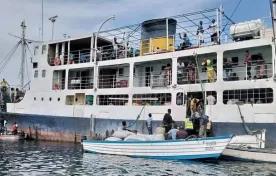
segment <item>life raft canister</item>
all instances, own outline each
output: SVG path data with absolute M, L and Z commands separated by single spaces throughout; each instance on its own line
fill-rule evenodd
M 58 66 L 56 65 L 60 65 L 61 62 L 59 58 L 57 58 L 59 57 L 55 58 L 54 63 L 54 65 Z

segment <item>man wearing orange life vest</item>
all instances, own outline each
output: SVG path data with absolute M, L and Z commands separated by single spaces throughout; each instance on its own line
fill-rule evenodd
M 212 65 L 211 67 L 211 61 L 208 59 L 204 59 L 202 63 L 202 66 L 205 66 L 207 70 L 207 74 L 209 82 L 209 83 L 213 83 L 214 81 L 214 69 Z
M 17 135 L 18 131 L 18 126 L 16 122 L 15 121 L 12 129 L 12 131 L 13 135 Z

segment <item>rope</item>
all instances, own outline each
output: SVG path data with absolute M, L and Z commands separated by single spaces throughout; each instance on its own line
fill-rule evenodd
M 240 0 L 233 12 L 230 17 L 231 20 L 232 17 L 235 13 L 237 9 L 242 1 L 243 0 Z M 228 20 L 225 26 L 222 31 L 223 32 L 228 24 L 230 20 L 229 21 Z
M 136 124 L 136 122 L 140 119 L 141 115 L 141 114 L 143 111 L 146 105 L 145 103 L 141 110 L 139 114 L 136 119 L 131 125 L 127 126 L 127 128 L 131 127 Z
M 5 59 L 1 61 L 0 66 L 2 63 L 2 66 L 0 68 L 0 74 L 2 72 L 10 60 L 12 56 L 21 42 L 21 41 L 17 43 L 17 44 L 5 58 Z
M 248 126 L 247 126 L 245 122 L 244 117 L 241 112 L 239 104 L 237 104 L 241 119 L 243 123 L 243 127 L 248 135 L 255 135 L 263 131 L 264 130 L 257 130 L 251 131 Z
M 197 71 L 197 75 L 198 75 L 201 87 L 201 90 L 204 102 L 203 103 L 204 107 L 203 108 L 203 112 L 205 115 L 206 111 L 206 105 L 205 100 L 204 89 L 202 81 L 199 74 L 199 70 L 197 58 L 197 54 L 195 53 L 194 52 L 196 64 L 197 69 L 196 67 Z

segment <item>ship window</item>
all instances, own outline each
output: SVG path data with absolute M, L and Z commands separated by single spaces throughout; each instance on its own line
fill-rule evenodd
M 236 104 L 237 102 L 247 104 L 252 104 L 250 103 L 257 104 L 263 104 L 272 103 L 273 101 L 273 90 L 270 88 L 260 88 L 256 89 L 245 89 L 229 90 L 225 90 L 223 93 L 223 103 L 226 104 Z
M 50 96 L 49 101 L 52 101 L 52 98 Z
M 36 46 L 34 49 L 34 55 L 37 55 L 39 47 L 40 46 Z
M 124 94 L 120 94 L 118 95 L 98 95 L 97 98 L 97 104 L 100 105 L 109 105 L 120 106 L 124 106 L 128 104 L 128 95 Z
M 47 47 L 48 46 L 44 45 L 42 47 L 42 54 L 45 54 L 46 53 Z
M 120 68 L 118 69 L 119 75 L 120 76 L 124 76 L 124 68 Z
M 178 92 L 176 95 L 176 104 L 179 105 L 184 105 L 185 100 L 185 96 L 184 93 L 182 92 Z M 184 97 L 182 96 L 184 95 Z
M 41 100 L 42 101 L 45 99 L 42 97 Z
M 36 97 L 34 97 L 35 102 L 36 101 Z
M 67 95 L 66 98 L 66 105 L 73 105 L 74 103 L 74 95 Z
M 60 98 L 56 99 L 59 101 L 60 101 Z
M 46 70 L 42 70 L 42 77 L 46 77 Z
M 37 78 L 38 76 L 38 70 L 35 70 L 34 74 L 34 78 Z
M 169 93 L 158 93 L 156 94 L 134 94 L 133 96 L 133 100 L 132 104 L 135 105 L 139 106 L 144 105 L 160 106 L 161 105 L 171 105 L 171 94 Z
M 33 68 L 38 68 L 38 63 L 36 62 L 33 63 Z
M 93 101 L 94 97 L 93 95 L 86 95 L 86 105 L 93 105 Z

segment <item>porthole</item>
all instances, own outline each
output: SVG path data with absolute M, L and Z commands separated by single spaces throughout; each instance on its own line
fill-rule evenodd
M 79 101 L 78 100 L 78 98 L 75 98 L 75 102 Z
M 49 100 L 50 101 L 53 99 L 50 97 Z
M 42 101 L 45 99 L 42 97 L 41 100 Z
M 36 97 L 34 97 L 35 102 L 36 101 Z
M 60 98 L 56 99 L 59 101 L 60 101 Z

